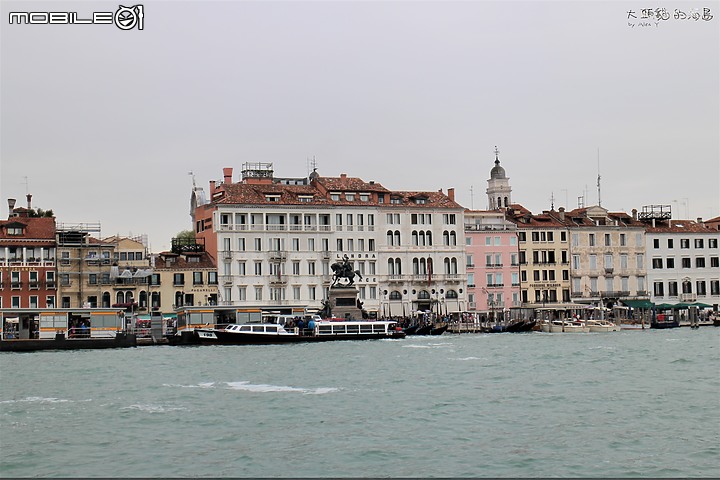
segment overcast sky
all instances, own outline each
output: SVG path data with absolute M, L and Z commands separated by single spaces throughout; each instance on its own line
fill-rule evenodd
M 486 189 L 496 144 L 512 187 L 512 199 L 537 213 L 555 206 L 578 207 L 578 197 L 585 194 L 585 205 L 597 204 L 598 149 L 603 206 L 617 212 L 652 204 L 672 205 L 674 217 L 709 218 L 720 215 L 720 2 L 654 2 L 382 1 L 144 2 L 144 30 L 123 31 L 112 25 L 9 25 L 9 11 L 68 11 L 87 19 L 93 11 L 116 11 L 119 2 L 3 2 L 0 38 L 0 213 L 7 218 L 7 198 L 14 197 L 24 207 L 26 190 L 33 194 L 33 206 L 54 210 L 59 223 L 101 222 L 103 236 L 148 234 L 152 251 L 167 250 L 175 233 L 192 227 L 188 211 L 193 177 L 207 192 L 209 180 L 222 178 L 222 167 L 234 167 L 236 181 L 244 162 L 273 162 L 276 176 L 299 177 L 308 174 L 308 158 L 315 157 L 320 175 L 337 176 L 343 172 L 397 190 L 456 190 L 456 199 L 467 208 L 487 209 Z M 666 7 L 671 18 L 642 27 L 641 8 Z M 709 7 L 711 21 L 674 19 L 675 8 L 689 13 Z

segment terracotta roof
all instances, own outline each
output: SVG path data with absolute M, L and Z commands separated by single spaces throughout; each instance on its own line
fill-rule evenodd
M 213 204 L 285 205 L 364 206 L 381 206 L 387 208 L 399 207 L 438 208 L 463 208 L 442 192 L 391 191 L 377 183 L 369 183 L 353 177 L 319 177 L 310 185 L 298 185 L 243 183 L 221 184 L 211 195 Z M 361 200 L 359 193 L 371 193 L 369 200 Z M 384 200 L 381 204 L 373 194 L 384 194 Z M 346 199 L 345 193 L 355 193 L 353 200 Z M 341 197 L 337 200 L 330 199 L 333 193 L 339 193 Z M 391 203 L 392 198 L 399 198 L 401 203 Z M 309 201 L 300 197 L 313 196 Z M 425 201 L 417 204 L 417 200 Z
M 646 230 L 649 233 L 697 233 L 718 234 L 718 231 L 702 223 L 698 223 L 693 220 L 671 220 L 668 222 L 658 222 L 657 220 L 654 228 L 651 223 L 647 223 Z
M 198 269 L 215 269 L 216 266 L 209 254 L 207 252 L 197 253 L 188 253 L 178 254 L 171 252 L 163 252 L 158 254 L 155 260 L 155 270 L 182 270 L 184 271 Z M 199 257 L 198 262 L 188 262 L 187 259 L 191 257 Z M 174 259 L 169 265 L 166 265 L 166 259 Z
M 31 243 L 36 243 L 37 241 L 50 242 L 55 243 L 55 218 L 49 217 L 13 217 L 8 220 L 0 221 L 0 241 L 4 244 L 21 245 Z M 24 229 L 24 235 L 7 235 L 7 227 L 18 226 Z

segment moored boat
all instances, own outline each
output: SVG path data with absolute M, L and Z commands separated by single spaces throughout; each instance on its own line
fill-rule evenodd
M 611 332 L 620 331 L 619 325 L 607 320 L 587 320 L 587 325 L 589 329 L 589 332 Z
M 282 344 L 289 343 L 305 343 L 348 340 L 392 339 L 405 338 L 405 333 L 392 321 L 330 321 L 324 320 L 310 321 L 306 328 L 290 327 L 280 319 L 275 323 L 256 323 L 234 324 L 228 325 L 223 328 L 194 328 L 192 337 L 186 336 L 185 341 L 179 343 L 190 343 L 220 345 Z

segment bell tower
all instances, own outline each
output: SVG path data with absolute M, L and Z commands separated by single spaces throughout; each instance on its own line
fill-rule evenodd
M 486 191 L 488 198 L 488 210 L 494 210 L 508 208 L 512 202 L 511 197 L 511 188 L 509 184 L 509 178 L 506 176 L 504 168 L 500 166 L 498 146 L 495 146 L 495 165 L 490 172 L 490 179 L 488 179 L 488 187 Z

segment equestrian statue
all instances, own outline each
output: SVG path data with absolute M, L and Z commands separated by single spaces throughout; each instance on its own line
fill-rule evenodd
M 333 281 L 330 288 L 335 287 L 340 279 L 345 279 L 349 283 L 341 284 L 341 286 L 348 287 L 354 285 L 354 279 L 356 275 L 362 280 L 362 276 L 359 270 L 352 270 L 352 265 L 349 261 L 347 255 L 344 255 L 342 261 L 335 262 L 331 266 L 333 273 Z

